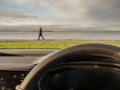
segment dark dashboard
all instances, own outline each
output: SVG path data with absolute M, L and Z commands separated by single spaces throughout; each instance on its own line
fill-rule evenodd
M 0 90 L 15 90 L 16 85 L 21 84 L 21 83 L 29 72 L 36 66 L 39 61 L 37 60 L 41 57 L 35 57 L 23 56 L 19 56 L 9 55 L 11 56 L 8 56 L 4 57 L 6 56 L 1 56 L 0 59 Z
M 31 50 L 15 49 L 17 50 L 13 49 L 14 50 L 1 49 L 0 52 L 0 90 L 15 90 L 16 85 L 21 84 L 21 83 L 30 71 L 40 62 L 41 62 L 41 59 L 46 55 L 55 51 L 56 50 Z
M 15 90 L 15 86 L 18 84 L 20 84 L 29 72 L 30 71 L 11 71 L 5 70 L 1 70 L 0 73 L 0 90 Z

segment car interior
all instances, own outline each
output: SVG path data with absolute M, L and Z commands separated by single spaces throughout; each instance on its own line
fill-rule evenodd
M 120 88 L 120 59 L 119 61 L 120 55 L 120 48 L 115 46 L 103 44 L 80 44 L 82 45 L 77 45 L 60 50 L 56 51 L 52 51 L 52 52 L 46 55 L 41 58 L 37 57 L 33 57 L 32 59 L 28 57 L 26 57 L 26 63 L 23 59 L 23 57 L 19 57 L 12 60 L 10 60 L 10 55 L 8 58 L 8 64 L 7 62 L 6 64 L 7 59 L 5 59 L 6 61 L 1 61 L 0 69 L 0 79 L 1 87 L 0 85 L 1 90 L 89 90 L 87 89 L 96 90 L 119 90 Z M 18 59 L 21 59 L 19 62 L 14 61 Z M 14 62 L 14 64 L 13 65 L 13 60 Z

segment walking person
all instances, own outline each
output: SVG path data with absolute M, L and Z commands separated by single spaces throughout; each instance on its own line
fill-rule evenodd
M 46 39 L 44 38 L 42 32 L 42 28 L 40 26 L 39 33 L 38 40 L 40 40 L 40 36 L 44 41 Z

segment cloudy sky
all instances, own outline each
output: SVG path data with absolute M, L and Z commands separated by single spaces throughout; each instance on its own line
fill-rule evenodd
M 120 30 L 120 0 L 0 0 L 0 26 L 5 25 L 62 25 L 76 25 L 84 27 L 106 27 L 110 29 Z

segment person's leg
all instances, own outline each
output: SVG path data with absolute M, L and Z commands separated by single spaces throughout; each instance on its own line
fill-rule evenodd
M 38 37 L 38 40 L 40 40 L 40 34 Z
M 42 36 L 44 35 L 41 35 L 42 39 L 44 40 L 46 39 Z

